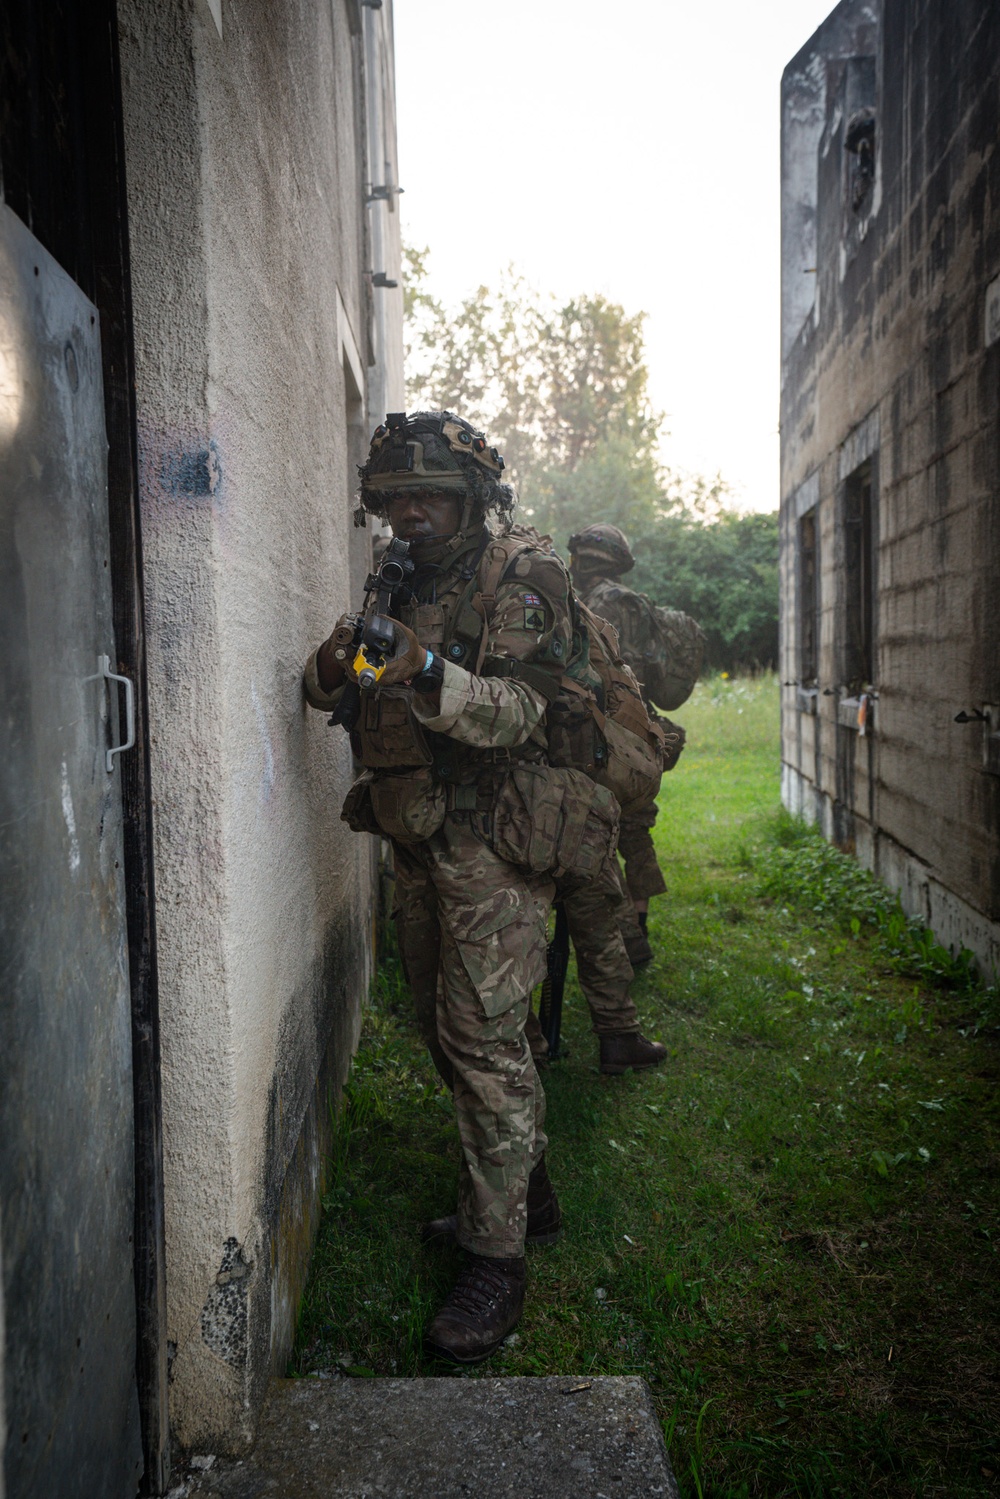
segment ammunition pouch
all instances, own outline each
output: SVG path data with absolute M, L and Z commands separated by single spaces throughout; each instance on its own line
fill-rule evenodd
M 445 818 L 445 789 L 436 782 L 432 767 L 432 753 L 428 737 L 412 710 L 412 688 L 397 685 L 362 694 L 360 712 L 356 728 L 361 761 L 366 770 L 350 789 L 341 815 L 355 831 L 376 832 L 405 844 L 422 842 L 439 830 Z
M 432 756 L 427 737 L 412 708 L 412 688 L 396 685 L 361 693 L 361 706 L 356 728 L 360 744 L 360 759 L 365 769 L 398 771 L 407 768 L 432 765 Z
M 488 840 L 498 856 L 532 873 L 550 873 L 555 880 L 568 875 L 593 880 L 617 845 L 620 811 L 612 793 L 581 772 L 571 769 L 522 764 L 513 767 L 503 782 L 494 804 Z
M 546 723 L 549 764 L 555 767 L 576 769 L 594 777 L 607 765 L 607 742 L 597 719 L 602 718 L 592 693 L 565 676 L 559 697 L 549 705 L 546 714 Z

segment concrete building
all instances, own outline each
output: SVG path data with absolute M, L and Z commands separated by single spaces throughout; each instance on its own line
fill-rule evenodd
M 8 1499 L 164 1493 L 174 1447 L 235 1453 L 249 1445 L 269 1375 L 285 1365 L 317 1223 L 331 1105 L 349 1065 L 371 969 L 375 883 L 371 847 L 338 820 L 352 769 L 348 739 L 304 707 L 300 673 L 309 650 L 361 593 L 371 533 L 351 527 L 352 491 L 371 425 L 404 402 L 391 0 L 104 0 L 67 7 L 12 0 L 1 23 L 0 434 L 6 761 L 0 783 L 2 939 L 8 989 L 0 1027 L 0 1213 L 3 1269 L 0 1430 Z
M 843 0 L 785 70 L 782 83 L 782 351 L 781 428 L 783 799 L 898 890 L 905 909 L 924 918 L 944 944 L 972 949 L 987 972 L 1000 968 L 1000 7 L 975 0 Z

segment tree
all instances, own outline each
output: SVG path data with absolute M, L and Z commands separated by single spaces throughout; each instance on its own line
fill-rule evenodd
M 684 610 L 698 620 L 707 636 L 706 660 L 711 667 L 732 673 L 778 665 L 778 561 L 779 539 L 777 514 L 744 514 L 725 509 L 708 520 L 686 511 L 662 517 L 650 530 L 632 534 L 633 550 L 638 563 L 627 579 L 628 585 L 648 594 L 656 602 Z
M 777 663 L 778 547 L 777 516 L 741 515 L 730 507 L 724 482 L 667 471 L 656 454 L 662 419 L 651 407 L 643 343 L 644 313 L 631 314 L 601 295 L 575 297 L 564 304 L 535 292 L 511 267 L 494 290 L 481 286 L 451 311 L 427 292 L 427 250 L 404 250 L 407 394 L 409 409 L 456 409 L 486 432 L 503 452 L 527 517 L 563 549 L 571 533 L 600 518 L 620 526 L 630 537 L 638 563 L 628 582 L 658 602 L 690 612 L 707 632 L 709 665 L 730 671 Z
M 618 441 L 632 449 L 637 464 L 654 474 L 653 453 L 659 422 L 648 400 L 648 376 L 643 355 L 643 313 L 631 315 L 602 296 L 578 297 L 561 306 L 533 291 L 511 268 L 502 277 L 496 292 L 482 285 L 452 313 L 426 293 L 426 251 L 405 251 L 404 278 L 407 319 L 407 397 L 410 408 L 436 409 L 458 407 L 502 448 L 525 507 L 531 511 L 550 473 L 571 474 L 606 443 Z

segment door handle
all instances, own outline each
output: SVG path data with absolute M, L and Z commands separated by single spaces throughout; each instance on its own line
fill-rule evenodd
M 106 654 L 98 657 L 99 674 L 109 681 L 125 685 L 126 738 L 125 742 L 106 750 L 106 769 L 109 774 L 113 772 L 114 766 L 113 757 L 134 747 L 135 739 L 134 690 L 132 681 L 126 676 L 115 673 L 110 668 L 110 659 Z

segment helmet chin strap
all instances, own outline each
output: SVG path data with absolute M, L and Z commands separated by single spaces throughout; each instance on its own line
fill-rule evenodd
M 411 548 L 418 545 L 440 543 L 445 543 L 453 541 L 459 534 L 458 532 L 439 534 L 435 533 L 416 536 L 409 543 Z
M 467 493 L 465 497 L 459 525 L 459 533 L 469 533 L 474 523 L 482 524 L 485 520 L 485 515 L 480 505 L 472 496 Z M 478 510 L 480 512 L 478 516 L 474 513 Z
M 443 565 L 447 559 L 455 554 L 469 549 L 481 536 L 485 527 L 485 518 L 479 515 L 472 525 L 463 525 L 451 535 L 422 537 L 411 542 L 411 554 L 419 566 L 432 564 Z

